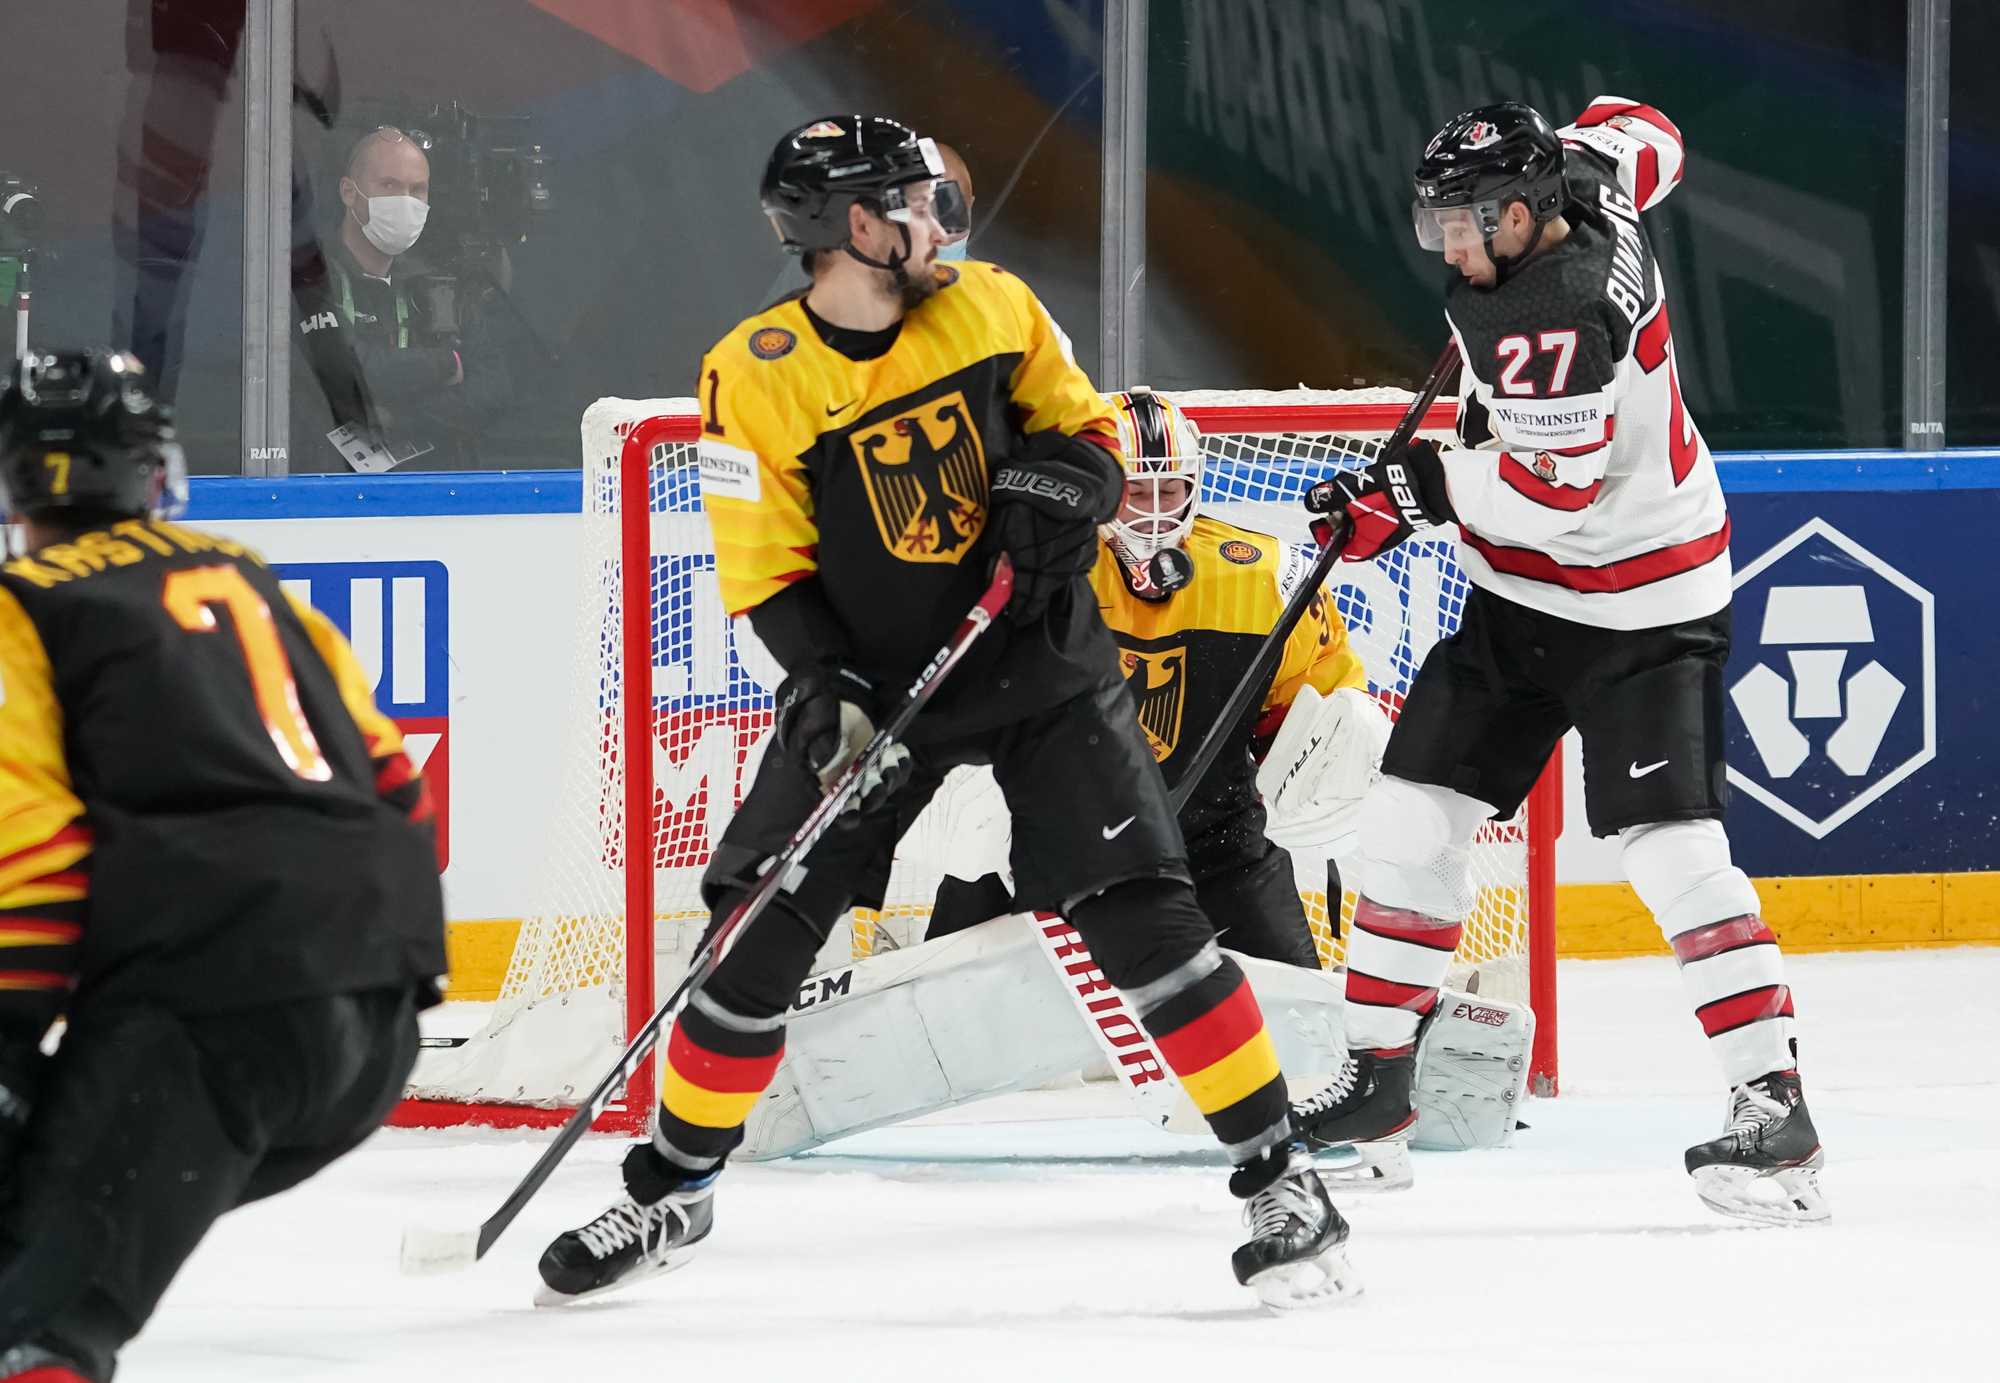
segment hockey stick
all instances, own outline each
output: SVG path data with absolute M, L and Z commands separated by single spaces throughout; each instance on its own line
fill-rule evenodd
M 1215 719 L 1169 797 L 1176 813 L 1180 812 L 1220 753 L 1228 734 L 1270 680 L 1282 658 L 1285 643 L 1338 560 L 1343 544 L 1338 536 L 1323 550 L 1306 580 L 1301 583 L 1219 716 Z M 1455 338 L 1448 342 L 1422 387 L 1379 454 L 1392 454 L 1409 444 L 1460 358 Z
M 714 972 L 745 929 L 768 906 L 802 860 L 836 820 L 858 788 L 862 776 L 902 736 L 948 674 L 1009 601 L 1014 579 L 1011 561 L 1002 554 L 989 587 L 952 636 L 911 684 L 901 707 L 838 778 L 753 887 L 694 956 L 686 977 L 654 1014 L 498 1210 L 475 1230 L 438 1231 L 416 1226 L 405 1228 L 399 1265 L 405 1275 L 435 1275 L 465 1269 L 483 1257 L 657 1045 L 664 1028 L 694 991 Z
M 1182 1085 L 1120 992 L 1106 983 L 1086 945 L 1071 923 L 1056 913 L 1038 912 L 1029 915 L 1043 954 L 1054 969 L 1103 1056 L 1141 1117 L 1158 1128 L 1167 1124 L 1182 1093 Z

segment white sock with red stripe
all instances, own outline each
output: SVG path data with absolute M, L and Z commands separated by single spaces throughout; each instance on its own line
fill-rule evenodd
M 1463 930 L 1463 924 L 1379 904 L 1364 894 L 1359 896 L 1346 946 L 1347 973 L 1344 1012 L 1345 1042 L 1350 1049 L 1396 1049 L 1412 1043 L 1418 1023 L 1432 1009 Z
M 1732 1087 L 1769 1073 L 1792 1068 L 1793 1007 L 1776 938 L 1760 920 L 1761 903 L 1748 877 L 1731 862 L 1728 841 L 1720 822 L 1709 820 L 1646 825 L 1621 831 L 1625 867 L 1635 892 L 1655 916 L 1674 951 L 1697 1016 Z
M 1346 1042 L 1351 1049 L 1405 1047 L 1413 1040 L 1418 1020 L 1433 1007 L 1474 899 L 1468 878 L 1470 844 L 1480 822 L 1492 815 L 1492 806 L 1447 789 L 1384 776 L 1371 785 L 1362 807 L 1360 896 L 1347 941 Z

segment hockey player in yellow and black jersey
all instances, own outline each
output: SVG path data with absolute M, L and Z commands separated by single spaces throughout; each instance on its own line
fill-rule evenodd
M 288 599 L 270 569 L 242 546 L 152 518 L 184 483 L 163 412 L 128 356 L 78 352 L 27 357 L 0 403 L 0 488 L 29 550 L 0 568 L 0 1241 L 0 1377 L 108 1381 L 120 1346 L 140 1329 L 181 1264 L 221 1213 L 298 1183 L 368 1136 L 398 1099 L 417 1050 L 416 1010 L 434 1001 L 444 964 L 442 910 L 426 790 L 343 638 L 321 614 Z M 52 1059 L 41 1050 L 56 1018 L 68 1020 Z
M 1090 578 L 1102 615 L 1112 631 L 1145 736 L 1171 790 L 1246 672 L 1309 565 L 1282 541 L 1198 513 L 1203 466 L 1199 430 L 1173 402 L 1149 392 L 1129 392 L 1112 397 L 1127 471 L 1126 494 Z M 1312 598 L 1253 714 L 1246 716 L 1178 815 L 1199 897 L 1223 944 L 1247 954 L 1311 967 L 1320 964 L 1301 905 L 1290 855 L 1271 838 L 1278 834 L 1316 859 L 1330 859 L 1354 828 L 1350 819 L 1380 754 L 1388 725 L 1366 695 L 1366 675 L 1339 616 L 1323 593 Z M 1301 791 L 1300 775 L 1274 789 L 1271 822 L 1259 793 L 1259 764 L 1296 707 L 1312 722 L 1341 718 L 1353 735 L 1321 734 L 1308 766 L 1321 792 Z M 1329 896 L 1338 907 L 1339 883 L 1332 875 Z M 1346 819 L 1329 809 L 1345 802 Z
M 1171 790 L 1245 674 L 1309 563 L 1280 540 L 1198 513 L 1204 461 L 1198 427 L 1170 399 L 1137 390 L 1110 397 L 1127 475 L 1119 512 L 1107 525 L 1090 583 L 1112 635 L 1145 739 Z M 1271 682 L 1178 815 L 1198 898 L 1224 946 L 1252 956 L 1316 969 L 1320 964 L 1285 845 L 1299 852 L 1304 876 L 1325 862 L 1328 896 L 1337 901 L 1341 890 L 1332 858 L 1356 845 L 1358 806 L 1387 737 L 1387 723 L 1366 693 L 1366 675 L 1337 613 L 1323 596 L 1315 597 L 1289 639 Z M 979 880 L 944 878 L 927 936 L 939 936 L 1018 909 L 1003 879 L 992 873 Z M 1270 815 L 1260 794 L 1260 779 L 1271 785 Z
M 795 878 L 682 1010 L 666 1045 L 656 1133 L 625 1160 L 626 1195 L 590 1225 L 556 1238 L 540 1263 L 547 1301 L 575 1300 L 681 1264 L 712 1226 L 714 1183 L 784 1052 L 784 1014 L 833 924 L 851 905 L 880 906 L 889 844 L 957 764 L 988 763 L 1013 812 L 1013 871 L 1024 906 L 1064 914 L 1083 936 L 1106 984 L 1122 991 L 1236 1165 L 1231 1189 L 1248 1200 L 1253 1233 L 1231 1266 L 1268 1301 L 1341 1297 L 1354 1290 L 1341 1248 L 1347 1233 L 1295 1134 L 1274 1049 L 1245 976 L 1220 950 L 1195 898 L 1181 837 L 1086 579 L 1122 490 L 1114 421 L 1033 293 L 1000 267 L 974 261 L 937 265 L 944 210 L 961 208 L 933 145 L 890 119 L 840 115 L 806 125 L 781 140 L 763 179 L 763 206 L 785 244 L 805 254 L 811 289 L 735 327 L 701 363 L 701 473 L 723 603 L 750 623 L 789 675 L 777 691 L 777 723 L 753 786 L 725 832 L 704 878 L 704 898 L 720 918 L 764 869 L 985 588 L 1000 553 L 1014 561 L 1015 598 L 914 723 L 894 765 L 867 784 L 856 815 L 814 847 Z

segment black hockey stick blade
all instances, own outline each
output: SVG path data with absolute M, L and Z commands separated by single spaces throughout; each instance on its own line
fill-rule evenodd
M 1176 814 L 1185 805 L 1217 758 L 1232 729 L 1262 695 L 1283 656 L 1284 645 L 1339 558 L 1341 542 L 1331 542 L 1290 599 L 1277 624 L 1259 647 L 1256 657 L 1209 730 L 1169 796 Z M 1406 446 L 1420 428 L 1423 419 L 1460 360 L 1455 337 L 1448 342 L 1424 384 L 1382 449 L 1384 455 Z
M 435 1275 L 466 1269 L 483 1257 L 658 1044 L 664 1028 L 725 957 L 746 928 L 767 907 L 798 864 L 836 820 L 868 771 L 904 733 L 946 677 L 1006 605 L 1013 591 L 1012 563 L 1002 554 L 989 587 L 952 636 L 911 685 L 896 713 L 836 780 L 764 874 L 693 958 L 686 976 L 665 1003 L 659 1007 L 503 1204 L 475 1230 L 433 1230 L 418 1226 L 405 1228 L 399 1264 L 405 1275 Z

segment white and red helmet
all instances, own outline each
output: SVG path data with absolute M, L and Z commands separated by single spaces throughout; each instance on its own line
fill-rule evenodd
M 1196 518 L 1203 474 L 1203 453 L 1199 428 L 1174 402 L 1150 391 L 1137 390 L 1110 395 L 1127 477 L 1125 507 L 1105 528 L 1105 537 L 1123 564 L 1130 570 L 1141 570 L 1157 552 L 1182 546 Z M 1164 485 L 1139 483 L 1145 481 L 1186 480 L 1185 495 L 1168 497 Z

